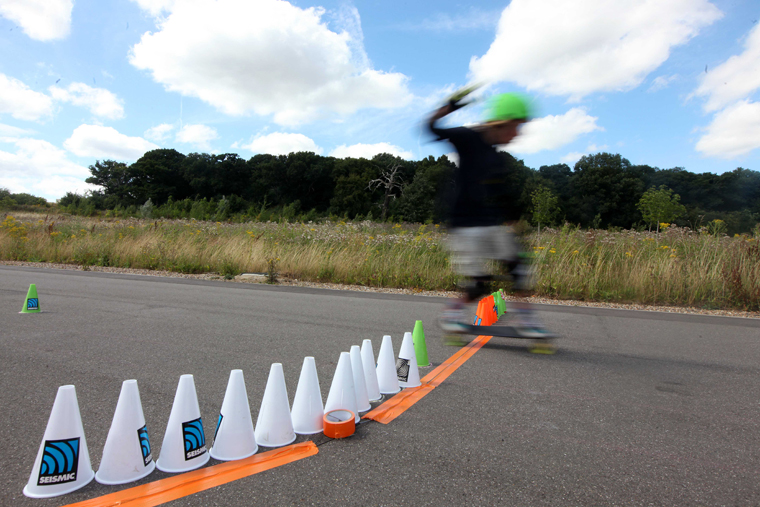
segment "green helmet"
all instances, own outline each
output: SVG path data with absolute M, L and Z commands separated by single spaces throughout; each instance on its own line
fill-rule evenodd
M 490 100 L 489 107 L 486 120 L 490 122 L 494 121 L 521 120 L 529 120 L 532 115 L 530 101 L 527 97 L 513 93 L 505 93 L 494 96 Z

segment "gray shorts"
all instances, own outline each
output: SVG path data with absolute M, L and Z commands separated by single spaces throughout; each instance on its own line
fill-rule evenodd
M 454 269 L 457 274 L 468 277 L 480 277 L 490 275 L 487 263 L 493 260 L 511 262 L 517 261 L 520 250 L 520 245 L 517 240 L 516 234 L 510 226 L 488 226 L 486 227 L 467 227 L 450 229 L 448 241 L 452 255 L 451 262 Z

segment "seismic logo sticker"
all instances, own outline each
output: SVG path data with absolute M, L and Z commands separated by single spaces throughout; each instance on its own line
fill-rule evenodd
M 138 439 L 141 447 L 142 455 L 144 461 L 144 465 L 147 467 L 150 463 L 152 461 L 152 457 L 150 444 L 147 429 L 147 424 L 141 428 L 137 430 Z
M 223 416 L 220 412 L 219 416 L 218 421 L 214 434 L 214 443 L 215 443 L 218 432 L 223 419 Z
M 206 452 L 205 437 L 201 418 L 199 418 L 191 421 L 182 423 L 185 451 L 185 459 L 186 461 L 200 456 Z
M 80 438 L 76 438 L 63 440 L 48 440 L 44 442 L 44 448 L 38 481 L 38 486 L 59 484 L 76 481 L 77 476 Z
M 27 300 L 27 310 L 29 311 L 34 310 L 38 310 L 39 308 L 39 302 L 38 298 L 30 298 L 28 299 Z
M 399 357 L 396 362 L 397 377 L 399 381 L 406 382 L 408 381 L 409 369 L 410 369 L 409 364 L 409 359 L 405 359 Z

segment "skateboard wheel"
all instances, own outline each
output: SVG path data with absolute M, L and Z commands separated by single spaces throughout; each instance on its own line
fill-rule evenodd
M 528 348 L 529 352 L 537 354 L 545 354 L 550 355 L 556 353 L 556 346 L 550 343 L 538 342 L 539 343 L 534 343 Z

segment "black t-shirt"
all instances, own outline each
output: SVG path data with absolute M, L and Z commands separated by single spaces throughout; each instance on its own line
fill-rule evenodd
M 431 130 L 441 139 L 447 140 L 453 144 L 459 154 L 459 163 L 456 171 L 450 211 L 450 226 L 457 227 L 492 226 L 520 218 L 519 212 L 516 208 L 515 196 L 511 195 L 507 179 L 509 175 L 504 160 L 493 146 L 485 142 L 480 133 L 465 127 L 442 129 L 431 125 Z

